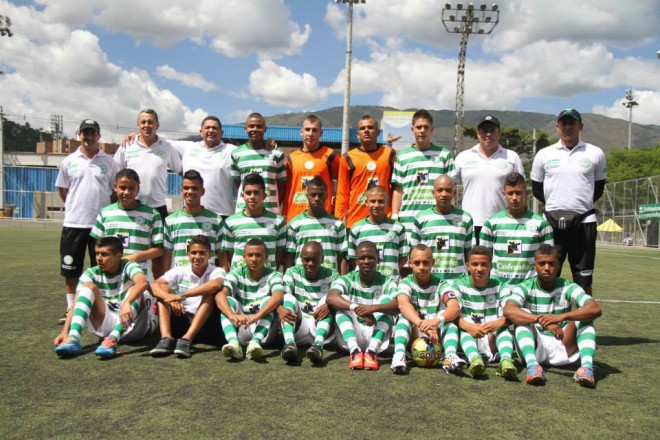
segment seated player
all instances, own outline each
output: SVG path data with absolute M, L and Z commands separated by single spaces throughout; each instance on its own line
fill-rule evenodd
M 167 356 L 173 353 L 182 358 L 188 358 L 192 355 L 191 346 L 200 332 L 204 334 L 217 333 L 217 322 L 207 321 L 214 307 L 214 295 L 222 289 L 225 275 L 224 270 L 209 263 L 212 253 L 212 246 L 207 236 L 197 235 L 190 240 L 188 251 L 189 265 L 182 265 L 172 268 L 160 278 L 150 284 L 154 296 L 158 299 L 159 323 L 161 339 L 155 348 L 151 350 L 150 354 L 155 357 Z M 172 330 L 173 324 L 178 329 L 184 328 L 182 336 L 177 339 L 172 337 Z
M 247 241 L 242 257 L 245 264 L 237 266 L 228 273 L 224 281 L 224 287 L 216 297 L 216 303 L 221 313 L 220 319 L 223 332 L 227 342 L 222 348 L 222 352 L 226 357 L 237 360 L 242 358 L 243 354 L 241 346 L 247 344 L 246 358 L 256 360 L 264 354 L 261 344 L 271 342 L 277 334 L 277 330 L 271 331 L 272 324 L 275 317 L 275 312 L 282 302 L 284 291 L 281 273 L 265 266 L 269 254 L 264 241 L 254 238 Z
M 468 270 L 470 274 L 447 283 L 442 290 L 443 295 L 453 291 L 459 301 L 461 309 L 459 321 L 461 347 L 469 363 L 469 371 L 473 378 L 484 377 L 486 367 L 484 361 L 491 363 L 501 359 L 497 373 L 506 379 L 513 379 L 517 376 L 518 371 L 512 359 L 513 355 L 513 337 L 508 328 L 509 323 L 501 314 L 501 307 L 502 295 L 507 291 L 498 280 L 490 277 L 492 266 L 492 255 L 490 250 L 483 246 L 475 246 L 468 254 Z
M 326 295 L 331 284 L 340 275 L 334 270 L 322 266 L 323 256 L 323 249 L 320 243 L 316 241 L 310 241 L 302 247 L 301 256 L 301 263 L 287 269 L 284 275 L 284 281 L 285 293 L 283 303 L 278 309 L 285 345 L 282 356 L 288 362 L 296 362 L 298 358 L 297 344 L 310 346 L 305 355 L 315 365 L 321 364 L 323 357 L 323 349 L 325 342 L 330 342 L 328 336 L 332 323 L 333 317 L 326 302 Z
M 123 260 L 139 262 L 144 274 L 148 273 L 147 261 L 163 256 L 163 223 L 158 211 L 140 202 L 137 198 L 139 191 L 140 180 L 136 170 L 125 168 L 118 172 L 114 184 L 114 188 L 118 201 L 101 209 L 98 215 L 90 235 L 96 239 L 107 236 L 116 236 L 121 239 L 124 247 Z
M 421 334 L 425 335 L 431 343 L 436 343 L 442 337 L 446 361 L 443 367 L 446 371 L 454 371 L 465 364 L 456 354 L 458 342 L 458 328 L 454 322 L 459 315 L 460 307 L 453 292 L 449 291 L 439 299 L 438 290 L 442 282 L 440 276 L 432 273 L 434 262 L 431 249 L 423 244 L 419 244 L 411 250 L 408 263 L 413 272 L 398 283 L 398 289 L 396 297 L 400 313 L 394 334 L 395 351 L 392 359 L 391 368 L 395 374 L 403 374 L 407 373 L 406 356 L 406 349 L 410 340 L 414 340 Z
M 378 259 L 378 252 L 375 244 L 369 241 L 363 241 L 356 248 L 357 271 L 352 271 L 333 282 L 327 296 L 327 303 L 336 313 L 335 318 L 338 329 L 338 346 L 350 353 L 349 369 L 378 370 L 378 354 L 387 348 L 391 331 L 392 321 L 391 315 L 398 314 L 397 302 L 389 295 L 396 289 L 396 283 L 377 271 Z
M 592 388 L 596 386 L 593 370 L 593 361 L 596 345 L 596 334 L 592 321 L 602 315 L 600 306 L 579 285 L 557 276 L 560 264 L 557 249 L 544 243 L 536 252 L 534 264 L 537 275 L 512 288 L 511 294 L 504 299 L 504 316 L 515 325 L 515 338 L 527 367 L 526 383 L 534 385 L 544 384 L 546 380 L 541 364 L 557 366 L 573 363 L 579 358 L 581 365 L 574 374 L 574 378 L 580 385 Z
M 101 237 L 96 243 L 95 251 L 97 266 L 87 269 L 80 278 L 73 306 L 70 310 L 61 332 L 54 340 L 56 354 L 61 357 L 72 357 L 82 354 L 80 339 L 83 328 L 87 323 L 88 330 L 96 336 L 104 338 L 95 353 L 102 358 L 107 359 L 115 357 L 117 352 L 117 344 L 120 339 L 125 342 L 141 340 L 155 330 L 156 326 L 155 316 L 151 315 L 151 304 L 153 300 L 147 291 L 148 283 L 145 274 L 136 262 L 122 260 L 123 246 L 121 239 L 115 236 Z

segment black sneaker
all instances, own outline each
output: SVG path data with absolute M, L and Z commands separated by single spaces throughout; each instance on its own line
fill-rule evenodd
M 168 337 L 162 337 L 158 343 L 155 348 L 150 351 L 150 355 L 154 357 L 162 357 L 170 355 L 173 353 L 175 347 L 176 341 L 174 338 Z
M 191 357 L 192 353 L 191 348 L 191 341 L 185 338 L 181 338 L 176 341 L 176 347 L 173 353 L 177 355 L 181 358 L 187 358 Z
M 306 352 L 306 357 L 310 360 L 312 364 L 316 365 L 320 365 L 322 363 L 323 359 L 323 349 L 318 346 L 319 345 L 312 344 Z
M 298 352 L 297 347 L 295 343 L 288 343 L 284 348 L 281 354 L 282 358 L 288 362 L 293 362 L 298 361 Z

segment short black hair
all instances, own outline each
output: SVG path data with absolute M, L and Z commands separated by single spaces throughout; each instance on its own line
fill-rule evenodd
M 479 255 L 488 257 L 489 261 L 493 262 L 492 261 L 493 255 L 491 249 L 487 247 L 481 245 L 477 245 L 477 246 L 472 247 L 468 253 L 468 261 L 472 255 Z
M 262 239 L 258 238 L 251 238 L 246 242 L 245 247 L 246 248 L 249 246 L 261 246 L 264 250 L 265 254 L 268 255 L 268 249 L 265 243 Z
M 182 178 L 188 180 L 193 181 L 197 181 L 201 183 L 203 185 L 204 181 L 201 175 L 198 171 L 193 169 L 189 169 L 183 174 Z
M 209 252 L 212 250 L 210 241 L 209 240 L 207 236 L 200 234 L 199 234 L 192 237 L 189 243 L 189 248 L 194 244 L 200 245 L 205 247 Z
M 215 116 L 210 115 L 206 117 L 205 117 L 201 123 L 201 126 L 199 127 L 203 128 L 204 124 L 206 121 L 211 120 L 215 121 L 219 124 L 219 128 L 222 129 L 222 124 L 219 118 Z
M 525 177 L 521 174 L 517 172 L 510 172 L 505 176 L 504 185 L 505 186 L 517 186 L 520 184 L 525 184 Z
M 124 250 L 122 241 L 119 237 L 115 236 L 106 236 L 100 238 L 96 240 L 95 246 L 98 248 L 102 248 L 107 247 L 111 252 L 114 255 L 120 254 L 123 255 L 123 250 Z
M 433 125 L 433 118 L 429 111 L 424 109 L 419 109 L 413 114 L 412 119 L 412 125 L 414 125 L 417 120 L 420 119 L 428 119 Z
M 263 177 L 258 173 L 257 172 L 253 172 L 246 175 L 243 180 L 243 188 L 244 188 L 248 185 L 257 185 L 261 187 L 261 188 L 265 193 L 266 187 L 265 182 Z
M 539 247 L 535 252 L 535 258 L 538 256 L 542 255 L 546 256 L 553 255 L 557 257 L 559 256 L 557 248 L 552 245 L 545 243 L 539 246 Z
M 326 191 L 328 190 L 326 182 L 319 176 L 317 175 L 311 179 L 307 181 L 306 182 L 306 187 L 313 186 L 320 187 L 324 189 Z
M 139 186 L 140 182 L 140 179 L 138 173 L 134 170 L 130 168 L 122 168 L 116 175 L 115 182 L 119 181 L 122 177 L 127 179 L 136 181 Z

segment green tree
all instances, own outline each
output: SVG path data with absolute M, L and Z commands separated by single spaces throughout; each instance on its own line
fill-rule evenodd
M 608 175 L 608 182 L 615 182 L 653 176 L 660 175 L 660 145 L 655 147 L 632 149 L 634 150 L 618 149 L 611 149 L 607 157 Z
M 52 134 L 41 129 L 32 128 L 28 122 L 20 124 L 2 117 L 3 130 L 4 150 L 7 152 L 35 152 L 37 142 L 54 140 Z

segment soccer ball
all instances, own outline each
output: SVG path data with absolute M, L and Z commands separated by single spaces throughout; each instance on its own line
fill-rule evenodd
M 438 343 L 432 344 L 426 338 L 420 337 L 413 342 L 412 347 L 412 358 L 418 366 L 425 368 L 431 368 L 436 366 L 441 362 L 442 348 Z

